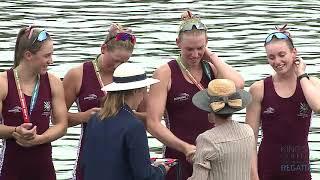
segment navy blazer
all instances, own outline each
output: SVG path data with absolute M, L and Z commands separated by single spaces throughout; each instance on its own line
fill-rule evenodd
M 125 105 L 120 110 L 118 114 L 113 117 L 101 120 L 96 113 L 89 119 L 84 136 L 83 158 L 80 161 L 81 169 L 84 171 L 84 180 L 163 180 L 165 176 L 165 168 L 161 165 L 157 167 L 151 165 L 146 130 L 142 122 L 135 117 L 129 106 Z

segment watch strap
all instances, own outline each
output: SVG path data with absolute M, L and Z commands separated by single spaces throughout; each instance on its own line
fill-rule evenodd
M 299 82 L 302 78 L 307 77 L 305 78 L 310 79 L 308 74 L 306 73 L 303 74 L 299 76 L 298 76 L 297 80 L 298 79 Z

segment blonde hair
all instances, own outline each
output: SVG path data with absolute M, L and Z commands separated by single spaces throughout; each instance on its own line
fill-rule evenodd
M 14 68 L 18 66 L 23 57 L 24 53 L 27 51 L 29 51 L 34 54 L 38 52 L 42 46 L 43 43 L 48 40 L 51 40 L 51 38 L 48 33 L 47 36 L 49 37 L 43 41 L 42 42 L 36 41 L 36 39 L 40 32 L 44 30 L 42 29 L 40 29 L 33 26 L 28 26 L 30 27 L 24 27 L 20 29 L 18 34 L 17 37 L 14 52 Z
M 133 89 L 131 90 L 115 91 L 108 92 L 106 96 L 102 99 L 102 108 L 98 115 L 100 115 L 99 116 L 101 120 L 109 118 L 114 116 L 120 111 L 121 107 L 125 105 L 125 100 L 129 97 L 134 95 L 134 93 L 143 89 L 145 88 L 143 87 L 144 88 Z
M 295 48 L 294 46 L 292 37 L 290 32 L 289 31 L 289 27 L 288 29 L 287 24 L 285 24 L 281 27 L 279 26 L 275 26 L 276 33 L 277 32 L 279 32 L 284 34 L 289 38 L 287 39 L 279 39 L 275 36 L 274 35 L 269 43 L 272 42 L 285 41 L 291 51 L 292 50 Z M 265 42 L 264 46 L 268 45 Z
M 123 48 L 129 51 L 133 51 L 134 47 L 135 44 L 133 43 L 129 40 L 121 41 L 117 41 L 114 37 L 119 33 L 127 33 L 133 35 L 132 32 L 132 30 L 128 28 L 125 28 L 119 24 L 113 22 L 109 28 L 108 33 L 104 42 L 107 46 L 107 48 L 109 51 L 113 51 L 114 49 Z
M 179 27 L 178 38 L 182 40 L 184 34 L 191 34 L 195 36 L 199 36 L 204 34 L 207 39 L 207 32 L 206 30 L 202 30 L 194 28 L 189 31 L 183 31 L 179 30 L 181 29 L 187 24 L 191 22 L 197 22 L 202 23 L 199 16 L 195 15 L 193 15 L 191 11 L 187 10 L 188 11 L 184 11 L 181 15 L 181 23 Z

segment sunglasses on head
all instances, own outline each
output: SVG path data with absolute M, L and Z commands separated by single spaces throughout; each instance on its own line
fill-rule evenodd
M 42 30 L 38 35 L 37 38 L 34 39 L 31 45 L 33 45 L 36 41 L 41 42 L 45 40 L 49 37 L 49 35 L 46 30 Z M 28 39 L 30 39 L 32 35 L 33 31 L 33 29 L 31 29 L 29 34 Z
M 270 34 L 269 34 L 265 40 L 265 45 L 271 42 L 274 37 L 278 39 L 289 40 L 293 47 L 293 43 L 290 37 L 284 33 L 280 32 L 274 32 Z
M 135 44 L 136 42 L 136 37 L 134 35 L 127 33 L 124 32 L 122 33 L 115 34 L 117 35 L 106 42 L 106 43 L 113 39 L 115 39 L 117 41 L 125 41 L 130 40 L 132 44 Z
M 207 30 L 207 27 L 199 20 L 189 20 L 191 21 L 186 21 L 186 22 L 180 25 L 179 29 L 179 33 L 182 32 L 187 31 L 191 31 L 192 29 L 203 30 Z

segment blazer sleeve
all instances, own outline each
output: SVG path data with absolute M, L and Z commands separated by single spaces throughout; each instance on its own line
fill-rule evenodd
M 162 166 L 158 166 L 158 167 L 151 165 L 148 143 L 146 132 L 146 130 L 143 124 L 141 123 L 135 123 L 129 129 L 127 134 L 126 135 L 125 140 L 128 150 L 128 156 L 130 167 L 132 170 L 134 177 L 134 179 L 155 180 L 164 180 L 164 179 L 166 172 L 164 167 Z

